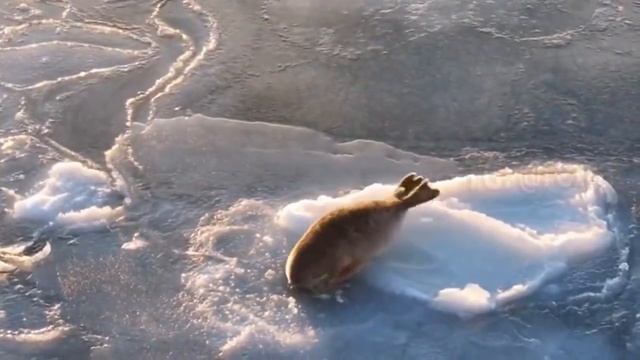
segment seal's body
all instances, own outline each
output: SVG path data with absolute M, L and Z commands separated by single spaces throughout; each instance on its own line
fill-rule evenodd
M 393 231 L 400 223 L 408 209 L 433 199 L 439 195 L 439 191 L 431 188 L 423 178 L 412 174 L 405 176 L 392 196 L 382 200 L 375 200 L 357 203 L 336 209 L 326 214 L 312 224 L 291 251 L 286 264 L 286 274 L 289 284 L 294 288 L 311 290 L 316 293 L 323 293 L 331 290 L 360 271 L 372 259 L 381 253 L 390 243 Z

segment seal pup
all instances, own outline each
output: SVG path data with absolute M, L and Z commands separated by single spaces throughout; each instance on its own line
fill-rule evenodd
M 295 245 L 287 258 L 285 271 L 289 286 L 295 289 L 309 290 L 317 294 L 328 292 L 355 275 L 372 259 L 378 255 L 390 244 L 393 231 L 397 228 L 407 211 L 413 207 L 436 198 L 440 192 L 436 189 L 432 189 L 423 177 L 411 172 L 403 178 L 393 194 L 384 199 L 358 202 L 330 211 L 312 224 Z

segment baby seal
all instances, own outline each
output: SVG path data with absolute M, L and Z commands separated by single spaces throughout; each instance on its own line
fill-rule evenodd
M 439 190 L 431 188 L 423 177 L 411 173 L 404 177 L 392 195 L 385 199 L 367 201 L 351 204 L 334 210 L 326 214 L 312 224 L 296 244 L 289 255 L 286 264 L 286 274 L 289 285 L 294 288 L 309 290 L 315 293 L 325 293 L 333 289 L 356 274 L 372 259 L 381 253 L 390 243 L 393 231 L 400 223 L 408 209 L 436 198 L 439 194 Z

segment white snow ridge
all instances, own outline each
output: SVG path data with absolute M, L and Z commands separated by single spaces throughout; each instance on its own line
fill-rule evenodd
M 561 164 L 549 164 L 520 171 L 504 170 L 493 174 L 464 176 L 434 183 L 434 187 L 441 190 L 441 197 L 410 211 L 391 251 L 376 262 L 366 274 L 368 281 L 381 289 L 425 300 L 435 308 L 465 317 L 487 312 L 532 293 L 549 279 L 565 270 L 577 261 L 595 256 L 612 243 L 613 234 L 607 226 L 610 221 L 608 208 L 617 201 L 615 191 L 605 180 L 582 166 Z M 290 203 L 277 214 L 278 224 L 299 233 L 315 219 L 331 209 L 354 200 L 378 198 L 390 193 L 395 186 L 375 184 L 337 199 L 326 196 Z
M 123 207 L 111 205 L 114 192 L 110 185 L 109 177 L 103 172 L 88 168 L 77 162 L 61 162 L 56 164 L 49 170 L 47 179 L 37 186 L 38 191 L 15 202 L 12 211 L 14 218 L 19 219 L 38 220 L 57 223 L 72 228 L 91 228 L 104 226 L 121 215 Z

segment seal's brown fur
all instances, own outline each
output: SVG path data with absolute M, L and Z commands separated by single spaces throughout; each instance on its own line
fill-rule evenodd
M 289 284 L 295 288 L 306 289 L 318 293 L 327 292 L 357 273 L 372 259 L 385 249 L 389 243 L 393 232 L 400 222 L 408 209 L 433 199 L 439 195 L 439 191 L 431 188 L 423 178 L 412 173 L 404 177 L 391 197 L 381 200 L 375 200 L 356 203 L 336 209 L 326 214 L 311 225 L 292 250 L 287 260 L 286 273 Z

